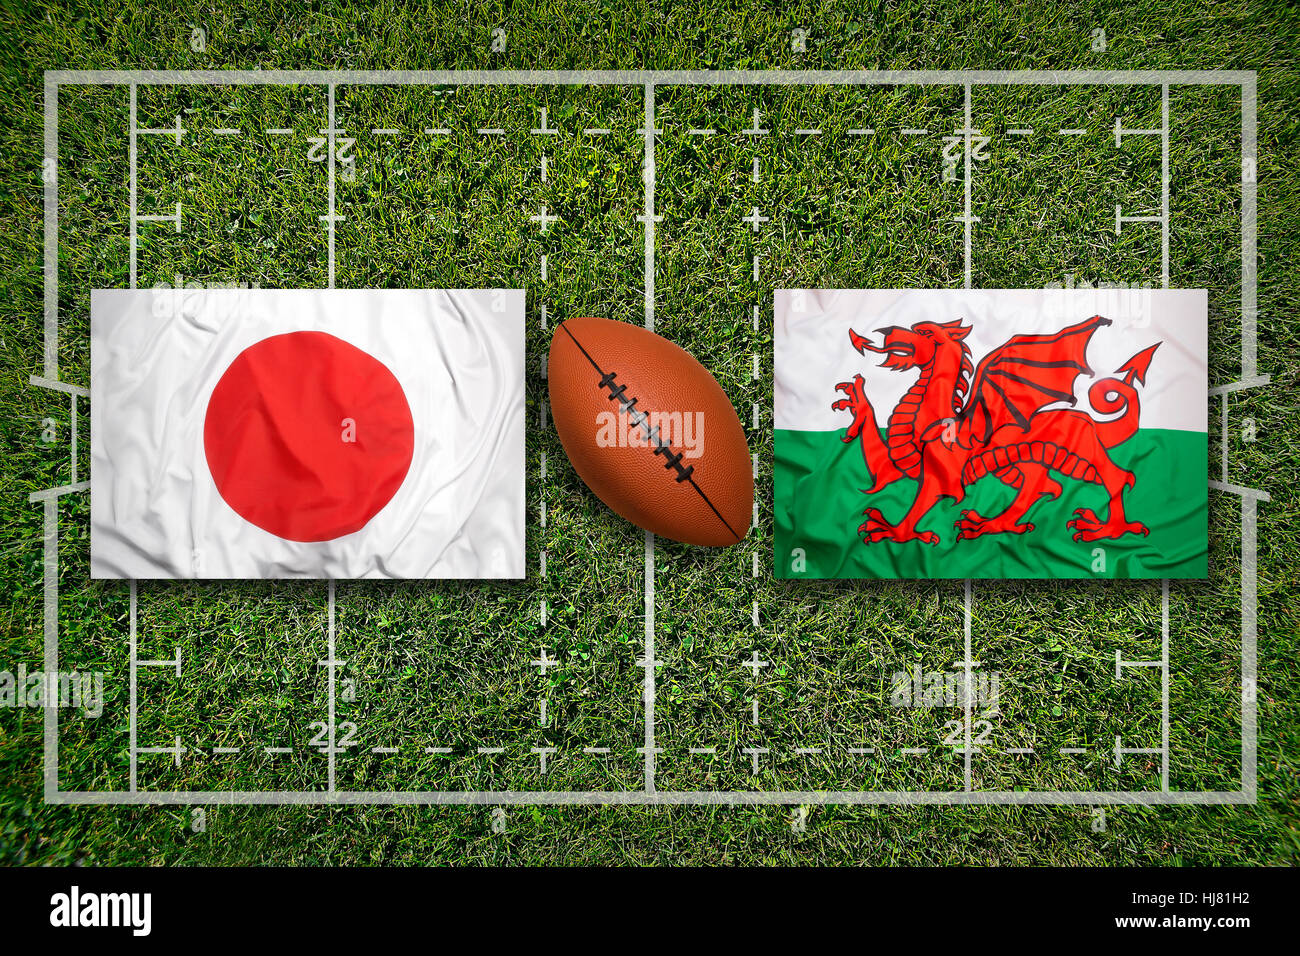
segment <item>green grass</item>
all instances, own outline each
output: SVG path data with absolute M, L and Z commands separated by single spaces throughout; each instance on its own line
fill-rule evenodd
M 1199 465 L 1207 458 L 1205 434 L 1155 429 L 1139 432 L 1115 457 L 1120 466 L 1147 477 L 1126 495 L 1127 513 L 1149 515 L 1149 533 L 1107 542 L 1106 567 L 1095 567 L 1094 543 L 1071 540 L 1067 524 L 1078 507 L 1105 509 L 1108 497 L 1100 486 L 1078 488 L 1032 513 L 1033 530 L 1017 535 L 987 535 L 958 541 L 954 525 L 968 509 L 980 514 L 997 514 L 1008 507 L 1015 495 L 997 481 L 975 484 L 960 504 L 943 500 L 918 525 L 939 535 L 939 544 L 865 549 L 857 535 L 845 535 L 860 523 L 864 504 L 862 489 L 872 485 L 858 442 L 845 444 L 843 431 L 779 430 L 774 440 L 776 503 L 774 557 L 775 576 L 794 579 L 852 577 L 889 579 L 899 576 L 935 578 L 1131 578 L 1135 577 L 1206 578 L 1208 493 Z M 917 482 L 907 479 L 871 496 L 887 515 L 905 514 L 917 495 Z M 1216 499 L 1216 506 L 1230 515 L 1240 512 L 1239 502 Z
M 1300 849 L 1297 821 L 1297 418 L 1297 14 L 1282 4 L 1019 4 L 802 4 L 694 9 L 609 0 L 602 4 L 452 6 L 425 16 L 383 2 L 312 12 L 272 3 L 110 15 L 93 6 L 0 4 L 0 211 L 0 408 L 3 613 L 0 670 L 41 663 L 40 509 L 26 495 L 70 480 L 68 404 L 26 382 L 42 366 L 41 85 L 45 68 L 1248 68 L 1260 70 L 1260 357 L 1273 386 L 1236 393 L 1229 402 L 1231 481 L 1271 492 L 1259 515 L 1260 801 L 1247 807 L 1113 808 L 1098 833 L 1091 808 L 817 807 L 794 833 L 790 808 L 510 808 L 497 834 L 488 807 L 210 808 L 201 833 L 184 807 L 54 807 L 41 802 L 41 714 L 0 709 L 0 863 L 1047 863 L 1068 864 L 1293 863 Z M 657 96 L 657 329 L 703 358 L 741 411 L 759 457 L 760 522 L 742 546 L 714 552 L 661 542 L 655 558 L 660 789 L 960 789 L 962 765 L 941 743 L 958 710 L 891 707 L 890 675 L 915 665 L 943 670 L 962 657 L 962 584 L 772 580 L 771 290 L 783 286 L 951 286 L 963 283 L 962 184 L 942 180 L 939 134 L 962 124 L 960 88 L 661 88 Z M 641 786 L 642 537 L 584 490 L 551 431 L 531 431 L 528 446 L 528 581 L 495 584 L 339 582 L 337 648 L 348 687 L 337 718 L 356 724 L 356 746 L 337 759 L 340 788 L 622 790 Z M 338 179 L 337 286 L 527 286 L 530 369 L 538 369 L 549 339 L 539 312 L 642 320 L 641 89 L 339 87 L 336 122 L 356 137 L 357 175 Z M 143 583 L 139 586 L 140 657 L 184 663 L 141 671 L 140 745 L 187 747 L 179 768 L 168 754 L 139 757 L 142 789 L 319 789 L 327 762 L 310 744 L 327 706 L 324 583 Z M 976 789 L 1148 789 L 1159 786 L 1159 762 L 1135 756 L 1116 769 L 1108 748 L 1159 744 L 1159 675 L 1144 670 L 1114 681 L 1114 661 L 1160 655 L 1160 589 L 1152 582 L 975 583 L 972 628 L 976 658 L 1003 676 L 998 711 L 972 773 Z M 139 125 L 165 128 L 181 114 L 187 138 L 140 137 L 140 212 L 185 208 L 185 227 L 141 226 L 138 283 L 249 281 L 271 288 L 326 285 L 326 168 L 307 161 L 308 139 L 325 125 L 326 90 L 317 87 L 141 87 Z M 1160 282 L 1159 227 L 1113 230 L 1113 209 L 1159 206 L 1159 138 L 1111 139 L 1109 126 L 1158 127 L 1159 89 L 975 88 L 972 122 L 995 137 L 974 178 L 973 285 L 1018 287 L 1077 281 Z M 1171 786 L 1184 790 L 1235 789 L 1240 773 L 1239 519 L 1236 498 L 1210 495 L 1210 579 L 1171 587 Z M 1240 375 L 1240 113 L 1236 90 L 1172 88 L 1170 284 L 1210 289 L 1211 382 Z M 127 94 L 111 86 L 60 93 L 60 369 L 66 381 L 87 382 L 90 289 L 128 285 Z M 61 503 L 60 640 L 63 667 L 106 672 L 106 711 L 98 719 L 61 715 L 62 787 L 119 791 L 127 785 L 127 586 L 88 582 L 88 499 L 74 494 Z M 530 373 L 527 414 L 536 422 L 546 383 Z M 562 220 L 543 234 L 526 218 L 544 204 Z M 529 136 L 543 105 L 561 136 Z M 775 136 L 742 137 L 756 107 Z M 771 219 L 757 235 L 739 220 L 756 205 Z M 543 643 L 559 664 L 542 677 L 531 663 Z M 1219 423 L 1212 406 L 1209 471 L 1218 472 Z M 756 678 L 739 665 L 756 651 L 771 664 Z M 543 778 L 533 746 L 558 747 Z M 806 53 L 790 50 L 792 28 L 810 31 Z M 82 402 L 80 477 L 86 477 L 86 408 Z M 1001 135 L 1019 125 L 1044 131 L 1025 141 Z M 504 53 L 489 49 L 496 26 L 509 31 Z M 194 24 L 208 34 L 203 53 L 189 47 Z M 768 747 L 755 776 L 745 747 Z M 1106 29 L 1108 50 L 1091 50 L 1093 29 Z M 1088 138 L 1056 137 L 1057 128 L 1087 127 Z

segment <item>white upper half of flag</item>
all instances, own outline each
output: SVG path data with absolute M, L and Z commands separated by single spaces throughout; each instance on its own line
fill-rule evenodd
M 774 419 L 776 429 L 828 431 L 847 427 L 847 413 L 832 410 L 832 402 L 844 396 L 834 387 L 861 374 L 881 425 L 918 376 L 916 370 L 898 371 L 880 367 L 881 355 L 859 354 L 850 343 L 850 329 L 879 346 L 881 327 L 960 321 L 972 328 L 965 341 L 975 368 L 985 356 L 1018 334 L 1051 334 L 1099 314 L 1113 323 L 1094 332 L 1086 356 L 1094 377 L 1082 373 L 1074 383 L 1078 409 L 1090 410 L 1086 391 L 1095 380 L 1110 376 L 1135 354 L 1159 342 L 1141 393 L 1141 427 L 1205 432 L 1207 428 L 1207 296 L 1205 290 L 1127 289 L 961 290 L 777 290 L 775 297 Z
M 93 291 L 91 332 L 92 576 L 99 577 L 253 578 L 258 577 L 524 577 L 524 292 L 520 290 L 372 290 L 150 289 Z M 205 417 L 218 384 L 246 350 L 277 335 L 319 331 L 361 351 L 395 379 L 409 409 L 409 467 L 390 499 L 357 530 L 325 540 L 295 540 L 272 533 L 246 519 L 222 496 L 205 455 Z M 264 478 L 268 494 L 284 487 L 272 473 Z M 283 374 L 290 383 L 298 370 L 284 362 Z

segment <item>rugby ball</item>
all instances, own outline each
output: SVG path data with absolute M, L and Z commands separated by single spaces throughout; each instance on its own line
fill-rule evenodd
M 552 336 L 547 375 L 552 417 L 565 451 L 579 476 L 599 498 L 621 517 L 655 534 L 689 544 L 713 546 L 733 545 L 744 538 L 750 526 L 754 495 L 751 458 L 737 413 L 720 385 L 696 359 L 674 343 L 642 327 L 601 318 L 581 317 L 562 322 Z

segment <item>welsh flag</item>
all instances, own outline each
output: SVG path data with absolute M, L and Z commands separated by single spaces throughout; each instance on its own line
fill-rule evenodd
M 775 573 L 788 578 L 1204 578 L 1207 573 L 1207 298 L 1204 290 L 1105 289 L 1031 290 L 779 290 L 775 305 Z

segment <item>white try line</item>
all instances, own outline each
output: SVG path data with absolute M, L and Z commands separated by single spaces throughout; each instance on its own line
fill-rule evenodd
M 47 70 L 47 84 L 118 85 L 134 82 L 144 85 L 398 85 L 531 86 L 758 85 L 844 85 L 848 86 L 1009 85 L 1073 86 L 1078 85 L 1254 85 L 1255 70 L 1180 70 L 508 70 Z
M 164 791 L 131 793 L 124 791 L 59 791 L 48 803 L 74 805 L 234 805 L 542 805 L 798 805 L 991 805 L 1014 806 L 1032 805 L 1111 806 L 1243 805 L 1255 802 L 1255 793 L 1239 791 L 841 791 L 658 791 L 651 793 L 641 790 L 595 791 L 265 791 Z M 751 747 L 751 759 L 757 759 L 762 750 Z
M 137 174 L 138 162 L 137 86 L 132 82 L 129 93 L 129 196 L 130 214 L 129 237 L 129 280 L 131 288 L 136 288 L 138 273 L 138 188 Z

